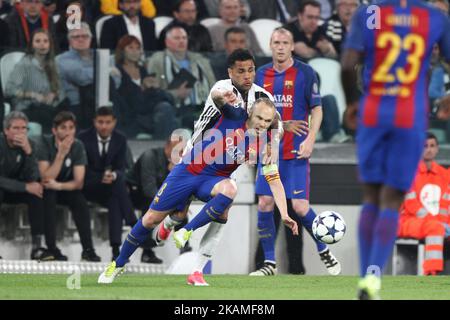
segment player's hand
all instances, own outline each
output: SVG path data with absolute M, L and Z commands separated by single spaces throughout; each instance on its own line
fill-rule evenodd
M 32 151 L 31 145 L 27 136 L 25 133 L 20 133 L 22 134 L 18 134 L 14 135 L 13 140 L 13 145 L 21 148 L 25 153 L 25 154 L 29 155 L 33 152 Z
M 72 136 L 66 136 L 62 141 L 58 143 L 58 153 L 63 157 L 65 157 L 70 151 L 72 145 L 74 141 L 74 137 Z
M 294 235 L 298 235 L 298 226 L 296 222 L 288 216 L 286 215 L 281 217 L 283 224 L 287 226 L 287 227 L 291 229 L 291 230 Z
M 450 119 L 450 95 L 447 95 L 442 98 L 439 103 L 439 108 L 437 114 L 437 118 L 441 120 L 446 120 Z
M 286 120 L 288 121 L 283 121 L 283 127 L 284 131 L 289 132 L 291 132 L 299 136 L 305 135 L 309 132 L 308 122 L 303 120 Z
M 114 180 L 114 175 L 112 171 L 110 170 L 106 170 L 103 176 L 102 183 L 107 184 L 112 184 Z
M 58 191 L 62 190 L 62 188 L 61 183 L 60 183 L 53 179 L 49 179 L 51 180 L 44 181 L 43 184 L 43 185 L 45 189 L 49 189 Z
M 211 92 L 211 97 L 213 100 L 216 106 L 221 107 L 226 104 L 234 105 L 236 103 L 237 97 L 233 92 L 229 90 L 225 91 L 218 89 L 216 89 Z
M 40 198 L 43 198 L 43 188 L 41 184 L 37 182 L 29 182 L 31 183 L 26 183 L 26 192 L 27 192 Z
M 299 159 L 307 159 L 311 157 L 314 145 L 314 143 L 313 139 L 309 136 L 300 144 L 299 149 L 298 151 L 297 149 L 297 154 L 296 158 Z
M 344 122 L 347 128 L 351 130 L 356 130 L 357 126 L 357 122 L 358 104 L 356 103 L 352 103 L 354 104 L 347 105 L 347 107 L 345 111 L 343 116 L 344 118 Z

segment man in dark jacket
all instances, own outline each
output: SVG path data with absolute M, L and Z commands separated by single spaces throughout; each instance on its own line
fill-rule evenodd
M 141 0 L 119 0 L 119 7 L 123 14 L 108 19 L 103 25 L 100 38 L 100 47 L 112 50 L 115 50 L 118 42 L 121 37 L 127 34 L 136 36 L 140 41 L 144 50 L 147 51 L 158 50 L 158 45 L 155 33 L 155 25 L 153 20 L 142 16 L 141 13 Z
M 84 144 L 86 151 L 87 159 L 87 163 L 84 187 L 83 192 L 88 200 L 97 203 L 108 208 L 109 230 L 110 243 L 114 259 L 119 253 L 119 248 L 121 244 L 122 224 L 124 219 L 127 225 L 132 225 L 137 221 L 129 195 L 126 184 L 125 177 L 127 146 L 127 142 L 126 137 L 115 129 L 116 120 L 111 107 L 101 107 L 96 110 L 96 114 L 94 120 L 94 127 L 81 132 L 78 137 Z
M 54 38 L 55 34 L 54 24 L 52 19 L 44 9 L 42 1 L 38 0 L 23 0 L 19 3 L 17 3 L 11 13 L 7 16 L 6 21 L 9 27 L 9 46 L 16 48 L 26 48 L 31 39 L 31 36 L 35 30 L 42 28 L 49 31 L 49 32 Z M 55 52 L 59 49 L 55 47 Z
M 197 7 L 194 0 L 179 0 L 175 5 L 172 13 L 175 19 L 167 25 L 161 32 L 159 38 L 159 47 L 161 50 L 165 49 L 165 36 L 166 32 L 171 26 L 175 25 L 183 27 L 186 31 L 188 35 L 188 50 L 196 52 L 208 52 L 212 51 L 212 41 L 208 29 L 197 21 Z
M 46 261 L 54 260 L 54 256 L 46 249 L 41 247 L 43 242 L 44 226 L 43 188 L 39 181 L 38 163 L 35 155 L 36 150 L 34 143 L 28 139 L 27 134 L 28 119 L 24 113 L 17 111 L 13 111 L 6 116 L 4 122 L 4 134 L 0 134 L 0 208 L 3 203 L 10 203 L 14 204 L 25 203 L 28 208 L 28 214 L 32 238 L 32 246 L 31 259 Z

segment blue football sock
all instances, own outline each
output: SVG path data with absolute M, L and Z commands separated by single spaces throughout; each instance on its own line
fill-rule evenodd
M 360 269 L 360 273 L 361 277 L 364 277 L 366 273 L 370 258 L 373 240 L 373 233 L 379 212 L 378 206 L 369 203 L 365 203 L 362 207 L 359 222 L 358 234 L 359 240 L 359 249 Z
M 218 222 L 221 219 L 219 218 L 232 203 L 234 200 L 220 193 L 214 197 L 208 202 L 205 205 L 200 212 L 196 215 L 194 219 L 184 226 L 185 229 L 189 231 L 191 230 L 195 230 L 203 226 L 212 221 Z
M 258 211 L 258 232 L 260 241 L 264 252 L 264 256 L 266 261 L 276 262 L 275 257 L 275 248 L 276 232 L 273 214 L 273 211 L 265 212 Z
M 377 275 L 381 276 L 382 271 L 385 264 L 391 253 L 397 236 L 398 218 L 398 210 L 394 210 L 388 208 L 381 211 L 375 225 L 374 230 L 372 246 L 369 262 L 369 267 L 373 266 L 373 267 L 378 269 Z
M 315 212 L 310 208 L 307 214 L 303 217 L 299 216 L 300 220 L 302 224 L 315 242 L 317 247 L 318 252 L 320 253 L 324 251 L 328 248 L 326 244 L 317 240 L 314 236 L 312 232 L 312 225 L 314 220 L 316 216 Z
M 141 244 L 145 242 L 149 235 L 151 231 L 143 226 L 142 222 L 142 218 L 138 220 L 138 221 L 128 235 L 121 248 L 120 253 L 116 260 L 116 267 L 122 267 L 128 262 L 129 258 Z

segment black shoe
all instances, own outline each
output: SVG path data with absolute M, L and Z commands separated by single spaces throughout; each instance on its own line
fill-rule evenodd
M 93 262 L 100 262 L 101 260 L 102 259 L 98 256 L 93 248 L 90 248 L 82 251 L 81 259 L 82 261 Z
M 51 249 L 47 250 L 54 256 L 54 260 L 59 261 L 67 261 L 68 259 L 68 257 L 62 254 L 59 248 L 55 247 L 56 248 L 49 250 Z
M 32 260 L 45 261 L 54 261 L 55 259 L 54 255 L 51 252 L 44 248 L 35 248 L 37 249 L 33 249 L 31 253 L 31 258 Z
M 144 249 L 144 250 L 141 257 L 141 262 L 146 263 L 158 264 L 162 264 L 163 262 L 163 260 L 162 260 L 157 257 L 152 249 Z
M 189 252 L 193 250 L 188 241 L 185 246 L 181 248 L 180 249 L 180 255 L 185 254 L 183 253 Z

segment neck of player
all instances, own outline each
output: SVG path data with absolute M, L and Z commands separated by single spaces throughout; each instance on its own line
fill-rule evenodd
M 294 63 L 294 61 L 292 57 L 289 58 L 289 59 L 282 61 L 278 61 L 274 60 L 273 65 L 274 63 L 274 69 L 278 72 L 282 72 L 290 68 Z

